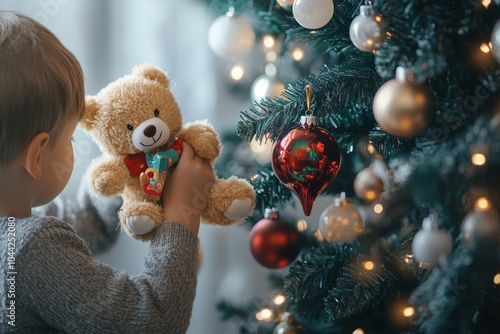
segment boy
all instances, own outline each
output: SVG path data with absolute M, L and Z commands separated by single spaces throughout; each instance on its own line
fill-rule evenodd
M 0 332 L 73 333 L 185 333 L 188 327 L 196 287 L 197 269 L 197 236 L 200 220 L 200 213 L 204 208 L 194 204 L 194 195 L 216 179 L 209 164 L 195 156 L 189 145 L 184 145 L 178 168 L 172 174 L 163 197 L 165 222 L 157 231 L 151 242 L 143 273 L 135 277 L 130 277 L 92 259 L 89 248 L 70 225 L 54 217 L 32 215 L 31 209 L 53 200 L 65 186 L 70 176 L 53 168 L 55 163 L 73 168 L 72 134 L 84 110 L 84 92 L 82 71 L 76 59 L 50 31 L 32 19 L 13 12 L 0 11 L 0 269 Z M 100 200 L 87 196 L 85 202 L 80 203 L 82 223 L 88 225 L 90 219 L 96 219 L 94 228 L 106 230 L 98 225 L 102 218 L 117 217 L 104 209 Z M 191 216 L 184 216 L 178 208 L 189 204 L 193 209 Z M 57 215 L 67 217 L 76 216 L 63 210 Z

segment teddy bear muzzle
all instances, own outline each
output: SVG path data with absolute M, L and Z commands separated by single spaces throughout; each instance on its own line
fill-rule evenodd
M 134 147 L 141 151 L 145 152 L 150 151 L 163 145 L 166 144 L 170 136 L 170 130 L 168 126 L 162 119 L 156 118 L 151 118 L 144 121 L 138 126 L 134 130 L 132 134 L 132 142 Z

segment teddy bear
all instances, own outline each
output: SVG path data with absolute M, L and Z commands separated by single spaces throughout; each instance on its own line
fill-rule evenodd
M 90 167 L 89 176 L 90 188 L 98 194 L 110 197 L 121 195 L 123 199 L 123 204 L 119 212 L 122 229 L 135 238 L 145 241 L 151 238 L 155 229 L 163 223 L 163 210 L 160 199 L 165 182 L 182 153 L 182 141 L 191 145 L 196 155 L 213 163 L 221 152 L 221 142 L 215 130 L 206 120 L 183 124 L 181 110 L 174 96 L 170 90 L 170 80 L 165 72 L 152 64 L 143 64 L 133 68 L 131 74 L 122 77 L 111 83 L 94 96 L 87 96 L 84 118 L 79 123 L 80 127 L 92 137 L 103 152 L 103 156 L 95 160 Z M 206 223 L 226 226 L 240 222 L 251 213 L 255 205 L 255 193 L 252 187 L 246 180 L 232 176 L 226 179 L 217 179 L 210 189 L 208 197 L 208 205 L 202 213 L 202 221 Z

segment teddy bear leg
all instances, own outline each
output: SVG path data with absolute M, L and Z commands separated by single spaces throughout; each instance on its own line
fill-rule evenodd
M 152 236 L 154 229 L 163 223 L 163 210 L 160 206 L 150 202 L 143 202 L 135 201 L 125 203 L 120 211 L 120 218 L 122 227 L 128 234 L 137 239 L 144 240 L 144 241 L 149 240 Z
M 241 221 L 252 213 L 255 203 L 255 194 L 251 185 L 247 181 L 234 177 L 225 180 L 220 179 L 212 186 L 208 202 L 207 209 L 203 212 L 202 217 L 206 223 L 218 225 L 230 225 Z

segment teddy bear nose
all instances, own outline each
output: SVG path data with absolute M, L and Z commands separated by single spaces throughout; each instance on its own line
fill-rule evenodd
M 154 136 L 156 133 L 156 127 L 153 125 L 148 125 L 143 131 L 143 132 L 145 136 L 150 138 Z

